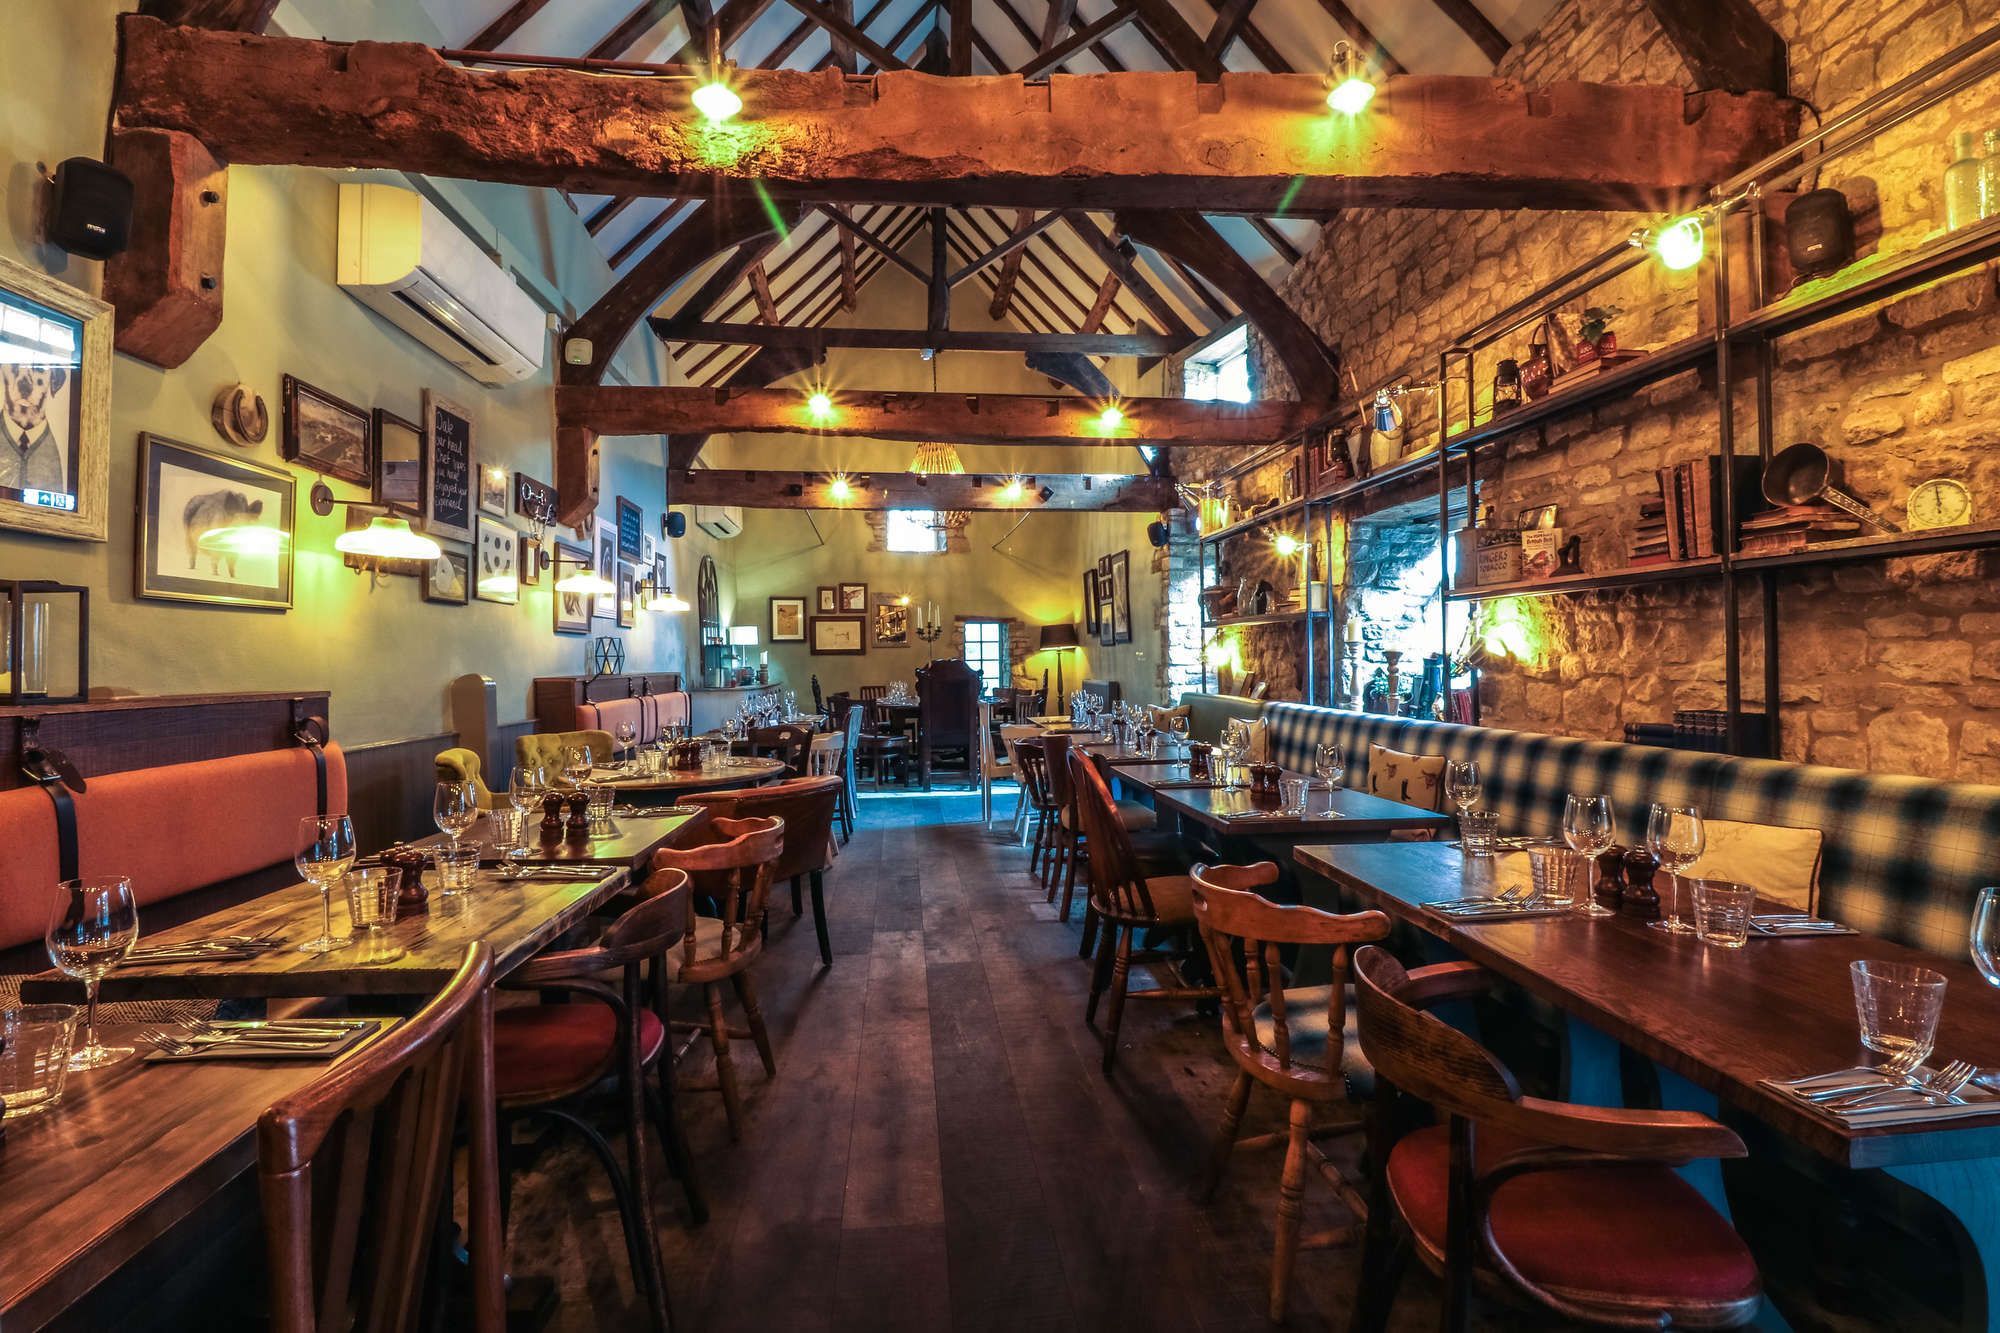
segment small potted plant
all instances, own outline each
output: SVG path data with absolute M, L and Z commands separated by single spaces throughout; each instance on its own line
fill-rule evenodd
M 1609 327 L 1611 321 L 1624 313 L 1620 306 L 1589 306 L 1584 312 L 1575 349 L 1576 362 L 1580 365 L 1611 357 L 1618 349 L 1616 334 Z

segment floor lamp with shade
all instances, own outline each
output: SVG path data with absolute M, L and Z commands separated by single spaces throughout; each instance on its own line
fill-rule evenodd
M 1051 712 L 1062 711 L 1066 702 L 1066 693 L 1063 680 L 1063 668 L 1064 654 L 1081 646 L 1073 622 L 1041 626 L 1038 652 L 1052 651 L 1057 654 L 1056 661 L 1057 681 L 1055 701 L 1045 704 Z

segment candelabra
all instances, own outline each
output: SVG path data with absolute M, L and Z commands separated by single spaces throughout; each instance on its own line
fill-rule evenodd
M 943 626 L 934 602 L 927 602 L 918 608 L 914 633 L 919 640 L 925 643 L 931 660 L 935 660 L 934 648 L 930 647 L 943 635 Z

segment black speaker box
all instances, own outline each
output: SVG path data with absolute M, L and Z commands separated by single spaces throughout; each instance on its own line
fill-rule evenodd
M 1167 546 L 1170 536 L 1169 524 L 1163 520 L 1157 520 L 1147 525 L 1147 534 L 1150 545 L 1155 549 Z
M 1824 188 L 1803 193 L 1787 207 L 1784 216 L 1787 247 L 1793 269 L 1801 277 L 1817 276 L 1837 270 L 1849 262 L 1853 254 L 1853 221 L 1844 196 L 1838 189 Z
M 47 227 L 48 239 L 70 253 L 97 260 L 110 258 L 128 249 L 133 207 L 133 184 L 128 176 L 94 159 L 78 157 L 65 160 L 56 169 L 50 196 Z
M 678 512 L 669 512 L 666 516 L 664 522 L 666 535 L 670 538 L 677 539 L 684 537 L 686 532 L 687 522 L 685 514 Z

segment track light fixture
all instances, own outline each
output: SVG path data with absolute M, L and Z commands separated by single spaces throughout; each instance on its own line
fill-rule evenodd
M 1359 115 L 1370 103 L 1377 90 L 1368 76 L 1359 52 L 1351 42 L 1344 40 L 1336 43 L 1328 83 L 1327 103 L 1330 109 L 1348 116 Z

